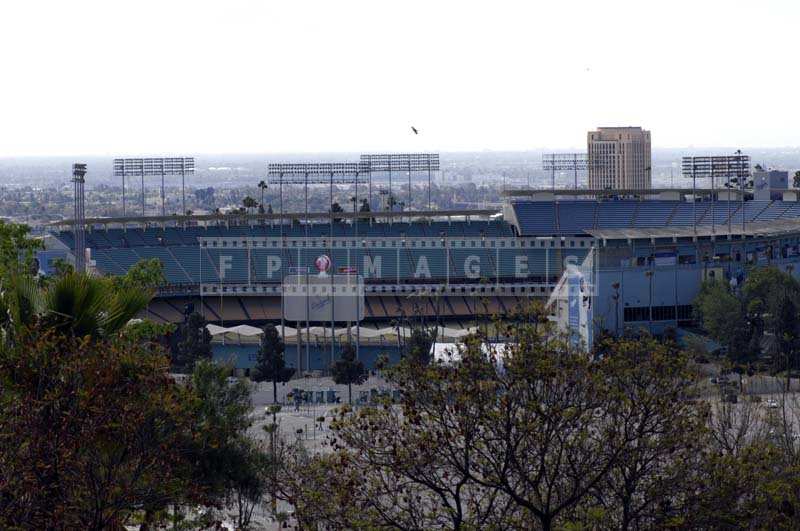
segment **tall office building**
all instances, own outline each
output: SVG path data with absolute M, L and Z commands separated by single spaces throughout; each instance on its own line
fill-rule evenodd
M 589 161 L 588 184 L 591 189 L 651 189 L 651 141 L 650 132 L 638 127 L 601 127 L 594 131 L 587 132 Z

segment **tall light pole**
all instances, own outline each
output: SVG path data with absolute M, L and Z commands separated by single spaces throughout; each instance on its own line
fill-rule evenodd
M 85 233 L 85 198 L 84 193 L 85 175 L 87 172 L 87 165 L 84 163 L 74 163 L 73 168 L 74 198 L 74 224 L 75 270 L 79 272 L 85 272 L 85 254 L 86 250 Z

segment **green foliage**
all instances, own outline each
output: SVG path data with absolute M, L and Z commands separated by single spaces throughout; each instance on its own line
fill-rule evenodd
M 431 360 L 431 349 L 436 337 L 436 329 L 431 327 L 427 327 L 420 323 L 412 323 L 410 327 L 410 334 L 405 343 L 404 348 L 404 357 L 415 363 L 422 365 L 428 365 Z
M 157 341 L 172 327 L 144 321 L 125 326 L 148 300 L 147 294 L 103 279 L 72 273 L 59 278 L 42 290 L 30 277 L 16 276 L 2 293 L 4 342 L 0 343 L 0 482 L 0 528 L 52 528 L 53 524 L 69 529 L 119 529 L 137 519 L 152 527 L 163 521 L 168 506 L 220 506 L 234 497 L 239 507 L 240 528 L 250 520 L 254 500 L 264 492 L 264 452 L 245 437 L 251 408 L 249 387 L 243 380 L 229 381 L 230 369 L 204 361 L 197 363 L 190 382 L 182 387 L 170 378 L 168 359 Z M 269 461 L 271 467 L 277 465 L 274 452 Z M 180 515 L 173 510 L 176 523 Z
M 192 470 L 192 480 L 207 503 L 212 503 L 225 495 L 229 486 L 231 468 L 240 456 L 240 447 L 243 435 L 250 425 L 249 413 L 252 407 L 250 396 L 250 387 L 244 380 L 238 379 L 233 384 L 228 381 L 231 371 L 229 367 L 201 359 L 196 364 L 187 390 L 191 399 L 190 412 L 192 431 L 195 435 L 187 451 L 189 458 L 195 465 Z
M 249 214 L 251 209 L 256 208 L 254 207 L 258 206 L 258 202 L 253 198 L 249 196 L 247 196 L 243 199 L 242 204 L 243 206 Z
M 145 308 L 151 297 L 151 293 L 131 288 L 115 288 L 105 280 L 78 273 L 72 273 L 59 278 L 41 289 L 30 276 L 14 276 L 10 279 L 8 289 L 0 295 L 0 307 L 5 318 L 3 324 L 9 338 L 15 331 L 35 324 L 80 337 L 88 336 L 98 338 L 114 336 L 133 318 Z
M 399 406 L 384 405 L 352 412 L 346 407 L 331 424 L 333 454 L 299 459 L 282 479 L 283 496 L 302 512 L 307 528 L 321 523 L 336 528 L 370 529 L 387 527 L 411 529 L 624 528 L 660 528 L 684 506 L 669 507 L 669 502 L 695 487 L 687 482 L 696 446 L 705 436 L 705 407 L 687 400 L 694 382 L 684 357 L 654 339 L 611 341 L 602 348 L 606 355 L 595 362 L 554 333 L 541 308 L 521 319 L 497 325 L 509 339 L 499 372 L 497 356 L 480 336 L 468 339 L 451 362 L 424 365 L 405 358 L 389 375 L 402 394 Z
M 30 228 L 26 225 L 11 223 L 0 220 L 0 288 L 4 284 L 3 279 L 7 279 L 20 274 L 30 273 L 33 268 L 34 251 L 42 248 L 42 240 L 30 238 Z
M 352 403 L 352 384 L 358 385 L 364 383 L 368 377 L 368 373 L 365 368 L 363 362 L 355 359 L 355 350 L 351 344 L 346 344 L 342 349 L 340 359 L 332 364 L 331 369 L 333 380 L 336 384 L 348 386 L 349 402 Z
M 272 490 L 272 480 L 275 476 L 279 456 L 273 445 L 273 451 L 267 451 L 255 441 L 241 437 L 230 448 L 226 472 L 227 488 L 229 495 L 237 509 L 237 529 L 248 529 L 255 509 Z
M 176 329 L 176 325 L 171 323 L 158 323 L 145 319 L 138 322 L 129 323 L 123 330 L 123 335 L 126 339 L 137 342 L 149 342 L 164 343 L 165 339 L 171 335 Z
M 294 369 L 286 367 L 284 355 L 285 345 L 276 327 L 272 324 L 268 324 L 263 328 L 264 333 L 262 337 L 260 347 L 257 358 L 256 364 L 251 374 L 252 379 L 257 382 L 268 381 L 273 382 L 273 402 L 277 404 L 277 383 L 287 382 L 294 373 Z
M 153 258 L 149 259 L 141 259 L 128 270 L 126 274 L 118 277 L 112 277 L 114 282 L 118 287 L 151 291 L 165 284 L 166 280 L 163 271 L 163 265 L 158 258 Z
M 135 512 L 144 508 L 159 509 L 171 502 L 188 500 L 182 453 L 183 442 L 192 438 L 188 431 L 188 416 L 185 404 L 167 373 L 166 358 L 159 352 L 134 344 L 66 335 L 51 328 L 32 328 L 20 333 L 16 344 L 4 347 L 0 359 L 0 461 L 4 470 L 0 482 L 0 528 L 50 528 L 56 521 L 62 528 L 85 529 L 118 528 Z
M 55 276 L 60 277 L 70 274 L 74 272 L 74 267 L 64 259 L 59 258 L 54 260 L 53 264 L 55 271 Z
M 739 334 L 744 322 L 744 315 L 742 303 L 731 290 L 727 283 L 720 281 L 706 281 L 702 285 L 699 293 L 694 302 L 695 315 L 698 320 L 702 322 L 704 327 L 711 337 L 730 348 L 736 348 Z
M 330 211 L 333 214 L 340 213 L 344 212 L 344 210 L 338 202 L 334 202 L 331 206 Z M 342 217 L 338 217 L 334 216 L 333 219 L 334 222 L 340 222 Z
M 773 267 L 753 269 L 739 290 L 735 292 L 723 281 L 712 281 L 704 283 L 694 303 L 696 316 L 710 336 L 728 348 L 728 355 L 732 361 L 737 363 L 751 361 L 763 353 L 771 355 L 778 369 L 798 366 L 798 341 L 800 337 L 800 321 L 797 314 L 800 307 L 800 284 L 792 276 Z
M 171 349 L 172 365 L 173 369 L 177 371 L 187 373 L 192 371 L 196 363 L 200 360 L 212 358 L 211 336 L 206 327 L 206 321 L 201 314 L 195 312 L 188 316 L 186 322 L 178 326 L 177 332 L 174 337 Z

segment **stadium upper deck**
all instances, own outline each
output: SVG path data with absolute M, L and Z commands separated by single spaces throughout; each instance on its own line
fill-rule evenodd
M 694 203 L 685 201 L 645 200 L 568 200 L 564 201 L 518 201 L 511 203 L 512 208 L 506 210 L 506 216 L 517 228 L 519 235 L 566 235 L 587 234 L 596 229 L 651 228 L 680 228 L 709 225 L 725 226 L 729 224 L 739 226 L 743 223 L 800 218 L 800 203 L 779 201 L 707 201 Z
M 171 285 L 275 283 L 299 268 L 312 268 L 320 253 L 331 257 L 334 271 L 344 267 L 362 274 L 368 283 L 393 284 L 442 282 L 467 284 L 487 281 L 494 284 L 527 283 L 544 287 L 557 283 L 567 262 L 581 262 L 597 239 L 605 239 L 610 235 L 623 239 L 670 234 L 691 239 L 687 227 L 708 234 L 710 228 L 722 235 L 727 229 L 800 220 L 800 203 L 779 201 L 707 201 L 695 203 L 677 200 L 572 200 L 512 201 L 505 206 L 502 218 L 490 217 L 491 211 L 477 212 L 487 220 L 468 219 L 464 210 L 444 221 L 453 212 L 411 213 L 400 219 L 396 213 L 375 213 L 354 221 L 352 214 L 337 214 L 338 220 L 332 223 L 321 222 L 327 214 L 313 214 L 314 222 L 302 223 L 302 214 L 289 215 L 290 224 L 253 216 L 210 216 L 191 218 L 192 226 L 169 226 L 167 217 L 158 226 L 136 227 L 114 225 L 115 219 L 91 220 L 86 240 L 97 270 L 103 274 L 121 274 L 142 258 L 156 258 L 162 261 L 167 279 Z M 54 234 L 67 249 L 74 248 L 73 233 L 68 230 Z M 152 223 L 152 218 L 140 218 L 139 223 Z
M 180 320 L 183 303 L 199 304 L 211 321 L 248 322 L 278 318 L 282 280 L 289 274 L 314 270 L 315 260 L 323 254 L 331 258 L 332 270 L 360 274 L 364 279 L 367 318 L 380 320 L 420 311 L 469 320 L 487 300 L 490 308 L 502 313 L 527 297 L 549 297 L 571 265 L 593 262 L 595 280 L 601 287 L 613 282 L 626 286 L 618 320 L 622 324 L 644 315 L 643 301 L 650 301 L 657 307 L 672 305 L 660 296 L 661 288 L 674 293 L 674 315 L 685 316 L 700 282 L 712 271 L 731 279 L 748 267 L 766 263 L 776 265 L 795 264 L 800 254 L 800 203 L 793 201 L 706 201 L 606 199 L 528 200 L 512 199 L 499 211 L 472 211 L 384 213 L 337 214 L 332 224 L 328 213 L 303 214 L 271 215 L 207 216 L 89 220 L 86 241 L 94 268 L 99 274 L 122 275 L 140 259 L 157 258 L 162 262 L 168 282 L 150 312 L 163 320 Z M 70 229 L 54 232 L 56 253 L 69 252 L 75 245 Z M 650 270 L 657 281 L 650 297 L 646 274 Z M 419 310 L 413 307 L 410 296 L 422 297 Z

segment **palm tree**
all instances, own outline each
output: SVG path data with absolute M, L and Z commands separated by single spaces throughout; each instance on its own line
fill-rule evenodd
M 251 209 L 256 207 L 256 202 L 252 197 L 248 196 L 246 196 L 243 200 L 243 206 L 244 208 L 248 214 L 251 212 Z
M 33 326 L 49 328 L 61 333 L 78 337 L 105 338 L 115 335 L 133 318 L 147 307 L 153 293 L 139 288 L 128 288 L 116 287 L 110 281 L 81 273 L 67 273 L 45 287 L 38 286 L 35 280 L 28 276 L 14 276 L 0 297 L 0 326 L 6 339 L 13 338 L 14 334 L 24 328 Z

